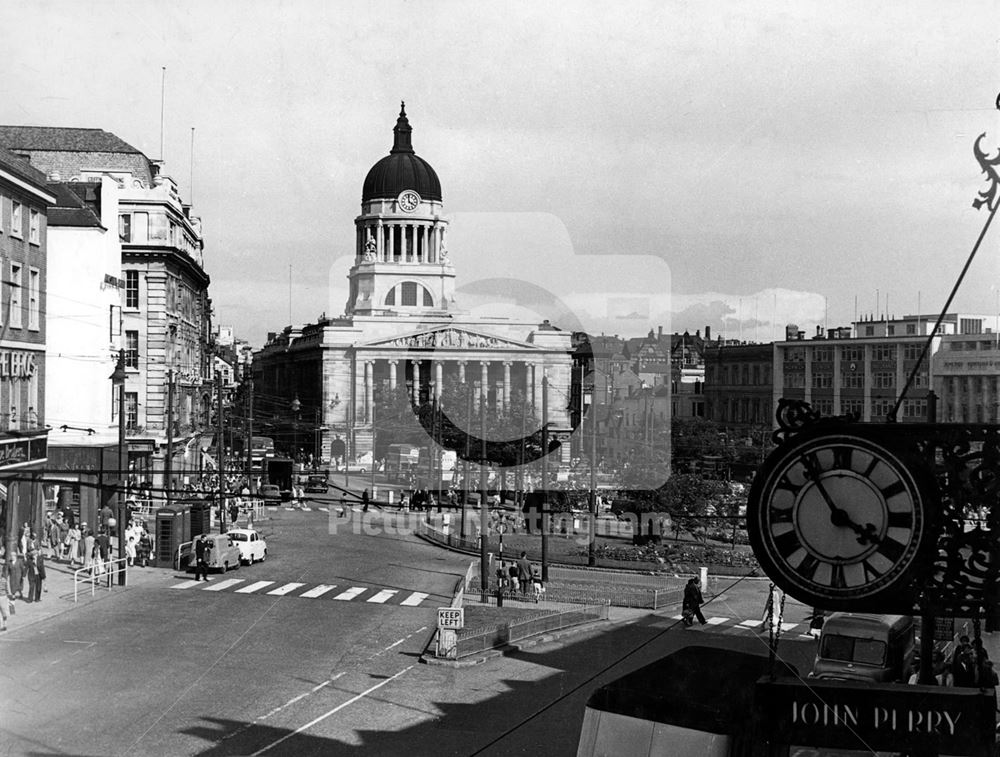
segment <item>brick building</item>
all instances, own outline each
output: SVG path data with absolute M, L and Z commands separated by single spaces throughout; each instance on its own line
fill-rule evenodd
M 45 386 L 47 238 L 47 211 L 56 198 L 46 186 L 45 175 L 14 154 L 0 148 L 0 265 L 4 285 L 0 291 L 0 503 L 3 540 L 9 553 L 15 552 L 19 528 L 28 523 L 40 533 L 44 522 L 45 506 L 41 483 L 41 472 L 47 461 L 47 431 L 45 421 Z

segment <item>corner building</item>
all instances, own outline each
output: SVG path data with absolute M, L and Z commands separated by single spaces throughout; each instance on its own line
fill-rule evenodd
M 429 163 L 414 153 L 406 110 L 402 108 L 394 129 L 393 149 L 370 169 L 363 183 L 360 214 L 355 220 L 354 261 L 349 273 L 349 295 L 343 316 L 274 334 L 254 357 L 255 417 L 288 416 L 295 396 L 300 400 L 295 447 L 330 458 L 331 442 L 338 437 L 346 443 L 348 460 L 372 452 L 375 391 L 380 388 L 405 386 L 416 403 L 439 397 L 449 377 L 473 386 L 474 401 L 501 411 L 510 404 L 512 393 L 520 390 L 533 405 L 538 418 L 542 418 L 542 378 L 549 382 L 548 421 L 554 438 L 568 436 L 572 370 L 571 333 L 549 324 L 473 316 L 460 309 L 455 297 L 456 268 L 449 253 L 440 180 Z M 279 404 L 266 407 L 259 403 L 264 396 Z

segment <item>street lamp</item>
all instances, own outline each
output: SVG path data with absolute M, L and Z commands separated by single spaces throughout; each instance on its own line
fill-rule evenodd
M 291 403 L 290 407 L 295 416 L 294 439 L 294 444 L 292 457 L 293 461 L 293 471 L 298 451 L 298 436 L 300 412 L 301 408 L 301 403 L 296 393 L 294 398 Z
M 110 378 L 114 387 L 118 387 L 119 401 L 118 418 L 119 422 L 118 433 L 118 468 L 119 476 L 116 491 L 116 505 L 118 533 L 118 557 L 121 561 L 118 573 L 118 583 L 122 586 L 126 585 L 127 573 L 125 569 L 125 542 L 124 537 L 125 511 L 125 498 L 124 493 L 127 465 L 125 441 L 125 384 L 126 378 L 124 350 L 119 350 L 116 367 Z

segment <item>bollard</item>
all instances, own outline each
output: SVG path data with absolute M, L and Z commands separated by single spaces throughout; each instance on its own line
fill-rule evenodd
M 498 584 L 496 591 L 496 595 L 497 605 L 498 608 L 503 607 L 503 590 L 502 586 Z
M 700 580 L 703 590 L 707 591 L 708 587 L 708 568 L 704 566 L 700 568 Z

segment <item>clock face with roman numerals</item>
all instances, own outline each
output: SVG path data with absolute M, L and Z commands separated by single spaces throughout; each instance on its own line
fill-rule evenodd
M 748 504 L 748 529 L 753 550 L 768 576 L 795 598 L 813 605 L 836 610 L 837 604 L 863 598 L 873 600 L 909 584 L 920 565 L 930 538 L 926 501 L 913 471 L 891 450 L 871 440 L 849 434 L 833 433 L 797 439 L 775 451 L 755 478 Z

